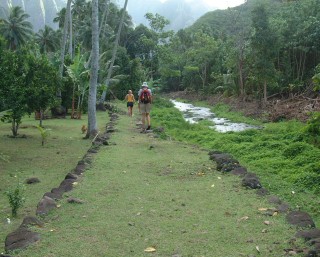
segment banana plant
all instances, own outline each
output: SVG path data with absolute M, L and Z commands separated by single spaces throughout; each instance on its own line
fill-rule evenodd
M 71 117 L 77 119 L 81 119 L 81 117 L 85 95 L 88 90 L 89 86 L 89 69 L 85 68 L 85 60 L 84 56 L 80 54 L 80 50 L 76 55 L 73 60 L 73 64 L 69 65 L 71 66 L 66 67 L 68 75 L 72 79 L 73 83 L 72 109 L 72 113 Z M 77 108 L 75 108 L 76 96 L 78 96 L 77 104 Z

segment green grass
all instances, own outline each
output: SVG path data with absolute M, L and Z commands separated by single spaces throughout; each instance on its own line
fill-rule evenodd
M 45 227 L 36 229 L 41 235 L 41 241 L 22 251 L 15 253 L 19 257 L 83 256 L 124 257 L 160 256 L 167 257 L 176 254 L 183 256 L 206 256 L 229 257 L 259 255 L 256 249 L 258 245 L 262 256 L 275 257 L 284 256 L 284 249 L 291 247 L 288 242 L 293 236 L 296 230 L 286 224 L 284 215 L 279 215 L 271 217 L 263 215 L 258 209 L 262 207 L 271 207 L 264 198 L 259 198 L 253 190 L 246 190 L 240 186 L 240 179 L 234 176 L 217 172 L 214 163 L 209 160 L 207 151 L 197 146 L 171 140 L 162 140 L 147 134 L 140 134 L 135 124 L 135 117 L 131 119 L 122 115 L 117 125 L 118 132 L 112 135 L 109 146 L 103 147 L 95 157 L 91 168 L 83 174 L 78 185 L 59 202 L 60 208 L 53 210 L 45 219 L 46 223 Z M 82 204 L 67 204 L 66 196 L 78 197 L 85 202 Z M 143 251 L 148 247 L 154 247 L 157 252 L 150 254 Z M 264 225 L 265 220 L 272 222 L 269 226 Z M 154 123 L 156 115 L 151 118 Z M 267 228 L 266 234 L 261 232 Z
M 35 121 L 33 117 L 25 117 L 18 132 L 20 135 L 25 135 L 25 138 L 11 138 L 10 124 L 0 123 L 0 153 L 6 156 L 5 160 L 0 159 L 0 179 L 1 183 L 0 194 L 0 222 L 5 225 L 1 226 L 0 235 L 0 252 L 4 252 L 4 243 L 6 235 L 16 229 L 21 223 L 25 215 L 35 215 L 36 208 L 37 204 L 44 194 L 60 184 L 68 172 L 72 170 L 87 151 L 91 144 L 90 140 L 84 140 L 81 130 L 81 126 L 86 123 L 86 116 L 84 115 L 82 120 L 61 119 L 45 120 L 43 124 L 47 129 L 51 129 L 50 134 L 42 148 L 41 144 L 42 138 L 37 126 L 40 121 Z M 32 177 L 36 177 L 40 179 L 41 183 L 30 185 L 24 185 L 23 195 L 26 200 L 22 208 L 18 210 L 18 214 L 17 218 L 11 219 L 11 209 L 5 191 L 15 187 L 20 183 L 24 184 L 26 179 Z M 108 113 L 98 113 L 99 124 L 103 130 L 108 120 Z M 10 218 L 12 223 L 6 224 L 6 218 Z
M 320 209 L 314 206 L 319 206 L 320 196 L 320 165 L 319 161 L 320 149 L 308 143 L 308 140 L 303 132 L 304 124 L 296 121 L 291 121 L 275 123 L 263 123 L 264 129 L 260 130 L 248 130 L 243 132 L 233 133 L 235 132 L 220 133 L 208 128 L 206 124 L 189 125 L 183 120 L 180 112 L 173 108 L 162 109 L 154 111 L 153 115 L 155 118 L 157 125 L 166 127 L 166 132 L 168 136 L 184 142 L 194 143 L 209 150 L 218 150 L 229 153 L 239 160 L 242 165 L 247 167 L 251 171 L 256 173 L 261 179 L 262 185 L 268 189 L 273 193 L 279 195 L 284 201 L 288 201 L 292 206 L 292 208 L 300 208 L 310 213 L 318 225 L 320 225 Z M 228 112 L 228 108 L 224 105 L 218 105 L 217 108 L 210 106 L 214 113 L 219 113 L 219 117 L 225 117 L 235 121 L 243 121 L 249 124 L 256 125 L 262 124 L 261 122 L 244 117 L 240 113 Z M 293 190 L 296 194 L 291 194 Z

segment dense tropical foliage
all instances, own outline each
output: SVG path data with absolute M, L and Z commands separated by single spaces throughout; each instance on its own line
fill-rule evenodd
M 144 16 L 149 22 L 149 26 L 140 25 L 134 26 L 131 17 L 125 9 L 118 6 L 111 0 L 99 0 L 98 5 L 98 34 L 99 40 L 98 71 L 96 99 L 102 101 L 111 97 L 123 98 L 129 88 L 136 92 L 143 81 L 161 86 L 164 91 L 184 90 L 207 94 L 239 95 L 243 100 L 252 99 L 260 99 L 265 104 L 272 96 L 289 97 L 305 92 L 314 97 L 319 90 L 320 36 L 320 0 L 292 1 L 268 0 L 250 0 L 237 7 L 207 13 L 191 26 L 176 33 L 165 30 L 170 21 L 157 14 L 148 13 Z M 4 40 L 3 49 L 5 54 L 19 55 L 18 50 L 23 47 L 38 60 L 47 58 L 62 79 L 62 86 L 55 85 L 57 99 L 68 109 L 87 111 L 88 89 L 92 64 L 94 60 L 92 35 L 92 2 L 83 0 L 69 0 L 65 8 L 59 12 L 54 20 L 60 28 L 56 31 L 47 26 L 37 32 L 33 32 L 26 13 L 19 7 L 13 7 L 0 22 L 0 32 Z M 3 100 L 1 100 L 1 111 L 5 109 Z

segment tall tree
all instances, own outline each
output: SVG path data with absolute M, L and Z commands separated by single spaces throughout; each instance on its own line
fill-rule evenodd
M 16 50 L 20 46 L 24 44 L 31 38 L 33 33 L 32 28 L 32 24 L 28 21 L 29 15 L 25 13 L 21 7 L 16 6 L 11 8 L 10 8 L 8 17 L 6 18 L 0 19 L 3 22 L 0 22 L 0 34 L 7 40 L 8 44 L 8 48 L 12 50 Z
M 59 42 L 57 34 L 52 28 L 46 25 L 44 28 L 44 29 L 39 30 L 39 31 L 36 35 L 36 42 L 39 44 L 41 53 L 45 53 L 45 54 L 49 52 L 53 52 L 58 49 Z
M 63 74 L 64 64 L 65 55 L 66 47 L 68 32 L 68 27 L 69 21 L 71 4 L 72 0 L 68 0 L 65 15 L 64 25 L 63 36 L 61 43 L 60 63 L 59 70 L 59 74 L 62 79 Z M 57 97 L 61 99 L 61 92 L 60 89 L 57 93 Z
M 269 24 L 268 16 L 265 5 L 259 5 L 253 9 L 252 14 L 252 19 L 253 33 L 251 39 L 251 44 L 253 53 L 254 63 L 254 69 L 259 81 L 263 84 L 263 103 L 266 104 L 267 100 L 267 82 L 272 76 L 274 72 L 274 63 L 273 65 L 274 51 L 273 46 L 275 39 L 274 35 L 271 30 Z
M 109 81 L 112 75 L 113 70 L 113 66 L 116 58 L 117 50 L 122 29 L 125 15 L 128 2 L 128 0 L 125 0 L 124 7 L 122 11 L 122 14 L 117 34 L 114 45 L 112 56 L 110 63 L 109 70 L 108 68 L 108 73 L 106 81 L 107 88 L 108 87 Z M 105 101 L 106 93 L 107 93 L 105 88 L 102 94 L 99 102 L 100 106 Z
M 98 0 L 93 0 L 92 3 L 92 55 L 90 81 L 89 93 L 88 102 L 88 124 L 87 137 L 95 137 L 98 132 L 97 122 L 96 117 L 96 109 L 97 87 L 98 78 L 99 62 L 99 21 L 98 17 L 99 13 L 98 4 Z

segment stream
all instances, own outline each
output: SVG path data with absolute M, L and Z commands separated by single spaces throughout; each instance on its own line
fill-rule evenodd
M 179 102 L 175 100 L 171 100 L 175 107 L 183 113 L 183 116 L 186 121 L 192 124 L 195 124 L 202 120 L 207 120 L 213 122 L 215 125 L 208 127 L 214 129 L 217 131 L 222 133 L 231 132 L 238 132 L 243 131 L 249 129 L 262 129 L 262 126 L 256 126 L 243 123 L 235 123 L 225 118 L 218 118 L 215 114 L 211 112 L 210 108 L 204 107 L 197 107 L 187 103 Z

